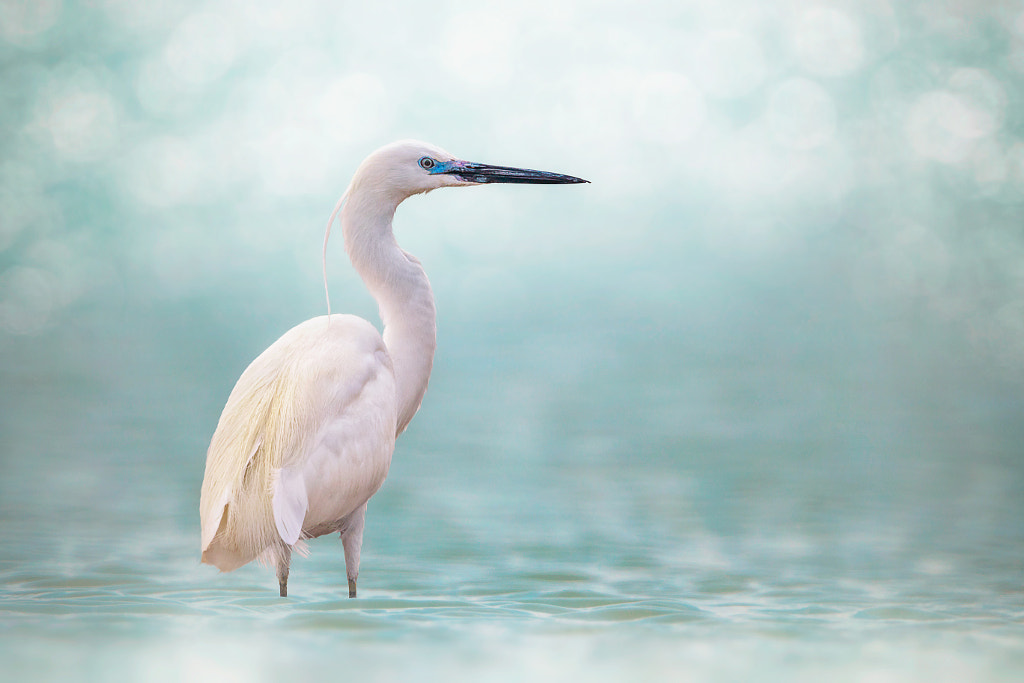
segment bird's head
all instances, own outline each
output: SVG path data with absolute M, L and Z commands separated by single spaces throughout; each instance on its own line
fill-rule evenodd
M 366 184 L 393 196 L 403 198 L 442 187 L 467 186 L 494 183 L 567 184 L 589 182 L 576 177 L 536 170 L 489 165 L 461 160 L 435 146 L 418 141 L 406 140 L 387 145 L 375 151 L 362 163 L 353 179 L 353 186 Z
M 573 184 L 590 182 L 573 176 L 528 169 L 489 165 L 461 160 L 435 146 L 412 140 L 390 143 L 371 153 L 358 168 L 347 191 L 338 202 L 328 221 L 324 241 L 323 263 L 325 291 L 327 287 L 326 262 L 327 245 L 334 220 L 341 212 L 348 254 L 354 263 L 379 256 L 374 247 L 379 244 L 382 234 L 391 232 L 391 219 L 397 206 L 409 196 L 442 187 L 469 186 L 494 183 L 549 184 Z M 331 308 L 328 296 L 328 314 Z

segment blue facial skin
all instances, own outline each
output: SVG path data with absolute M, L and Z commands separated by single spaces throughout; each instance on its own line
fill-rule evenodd
M 422 169 L 424 162 L 433 162 L 434 166 L 426 170 L 431 175 L 443 174 L 452 170 L 455 167 L 456 161 L 450 161 L 444 162 L 436 160 L 431 157 L 423 157 L 418 161 Z

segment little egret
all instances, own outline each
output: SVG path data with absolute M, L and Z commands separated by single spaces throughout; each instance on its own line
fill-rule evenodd
M 229 396 L 209 446 L 200 503 L 202 560 L 227 573 L 258 558 L 276 568 L 281 597 L 285 597 L 292 549 L 304 549 L 303 540 L 339 531 L 344 551 L 350 597 L 355 597 L 367 502 L 382 485 L 388 472 L 396 439 L 417 412 L 426 391 L 436 345 L 435 302 L 421 262 L 400 248 L 393 235 L 392 220 L 398 205 L 408 197 L 438 188 L 497 183 L 567 184 L 588 182 L 568 175 L 461 161 L 435 146 L 405 140 L 380 148 L 362 162 L 329 221 L 324 242 L 339 211 L 347 255 L 379 307 L 383 334 L 363 318 L 329 313 L 298 324 L 265 350 L 244 371 Z

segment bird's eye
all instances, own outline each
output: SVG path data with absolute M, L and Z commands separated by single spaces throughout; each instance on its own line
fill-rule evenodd
M 433 169 L 436 165 L 436 160 L 426 156 L 419 159 L 419 164 L 421 168 L 428 171 Z

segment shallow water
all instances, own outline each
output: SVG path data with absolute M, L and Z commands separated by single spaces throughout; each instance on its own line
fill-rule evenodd
M 963 385 L 955 414 L 973 421 L 974 450 L 966 456 L 952 415 L 932 405 L 893 418 L 870 408 L 843 412 L 857 430 L 837 425 L 828 407 L 804 402 L 800 430 L 784 428 L 799 399 L 701 403 L 702 370 L 728 383 L 717 367 L 691 368 L 683 391 L 673 362 L 631 387 L 620 373 L 638 374 L 637 366 L 613 363 L 634 353 L 629 332 L 595 334 L 593 357 L 574 376 L 552 374 L 532 332 L 492 357 L 481 334 L 453 342 L 441 353 L 426 405 L 400 443 L 389 480 L 370 505 L 358 600 L 348 600 L 339 541 L 319 538 L 293 567 L 288 600 L 278 599 L 273 571 L 253 565 L 224 576 L 198 563 L 197 499 L 205 446 L 233 372 L 200 359 L 219 353 L 193 312 L 171 309 L 112 346 L 87 316 L 30 343 L 7 343 L 4 371 L 2 515 L 0 573 L 1 657 L 11 678 L 134 680 L 272 680 L 299 670 L 322 675 L 358 674 L 374 680 L 463 678 L 469 680 L 673 678 L 684 680 L 1016 680 L 1024 668 L 1024 610 L 1021 473 L 1016 426 L 985 400 L 1000 383 L 988 377 L 985 395 Z M 776 383 L 771 372 L 748 384 L 752 396 L 768 396 Z M 544 336 L 553 355 L 579 328 Z M 870 400 L 846 389 L 846 403 Z

